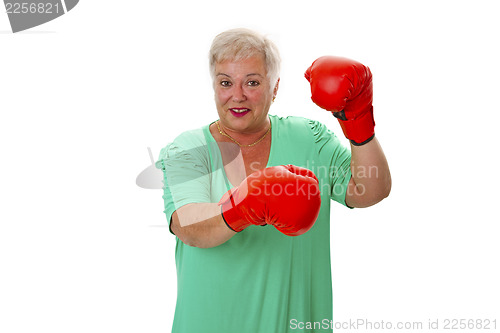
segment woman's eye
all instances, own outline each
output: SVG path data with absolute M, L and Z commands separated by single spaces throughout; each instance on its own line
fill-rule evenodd
M 231 83 L 229 82 L 230 81 L 224 80 L 220 82 L 220 85 L 224 87 L 227 87 L 231 85 Z
M 248 84 L 250 86 L 258 86 L 260 83 L 257 81 L 249 81 Z

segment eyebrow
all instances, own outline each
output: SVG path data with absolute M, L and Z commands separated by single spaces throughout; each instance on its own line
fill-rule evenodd
M 253 76 L 257 76 L 264 77 L 261 74 L 257 73 L 250 73 L 245 76 L 247 77 Z M 227 74 L 223 73 L 217 73 L 216 76 L 225 76 L 230 78 L 231 76 Z

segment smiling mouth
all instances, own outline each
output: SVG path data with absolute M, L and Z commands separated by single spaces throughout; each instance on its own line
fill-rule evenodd
M 250 111 L 250 109 L 246 108 L 232 108 L 230 109 L 229 110 L 236 113 L 244 113 Z

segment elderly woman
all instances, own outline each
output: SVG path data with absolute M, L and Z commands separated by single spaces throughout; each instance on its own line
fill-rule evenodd
M 214 39 L 209 56 L 218 119 L 204 128 L 184 132 L 162 150 L 156 166 L 164 171 L 164 191 L 165 211 L 171 232 L 177 236 L 176 255 L 178 282 L 177 304 L 172 332 L 287 332 L 309 327 L 325 330 L 332 319 L 332 292 L 330 258 L 330 204 L 332 200 L 349 207 L 368 207 L 389 195 L 391 184 L 389 169 L 384 155 L 374 133 L 371 74 L 368 68 L 357 62 L 345 58 L 323 57 L 316 60 L 305 72 L 310 83 L 313 101 L 339 119 L 344 133 L 351 142 L 350 150 L 342 145 L 334 134 L 319 122 L 297 117 L 280 118 L 269 114 L 269 110 L 278 92 L 280 57 L 274 44 L 263 36 L 245 29 L 234 29 L 220 34 Z

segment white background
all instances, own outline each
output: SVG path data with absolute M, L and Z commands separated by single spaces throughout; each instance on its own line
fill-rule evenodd
M 322 121 L 343 138 L 337 121 L 312 103 L 303 71 L 319 56 L 327 54 L 347 56 L 369 65 L 374 76 L 374 103 L 377 135 L 390 163 L 394 186 L 390 197 L 373 208 L 350 210 L 335 204 L 332 213 L 332 255 L 335 321 L 366 319 L 375 322 L 420 321 L 454 319 L 496 319 L 500 327 L 498 179 L 499 76 L 498 7 L 494 1 L 296 1 L 96 1 L 82 0 L 71 12 L 51 22 L 22 33 L 12 34 L 6 14 L 0 14 L 0 140 L 2 161 L 0 165 L 0 332 L 169 332 L 176 300 L 175 240 L 166 227 L 160 190 L 146 190 L 135 186 L 135 177 L 150 164 L 147 146 L 157 156 L 160 149 L 182 131 L 196 128 L 216 119 L 206 54 L 214 36 L 225 29 L 243 26 L 268 34 L 279 46 L 283 60 L 279 95 L 271 110 L 271 114 L 304 116 Z

